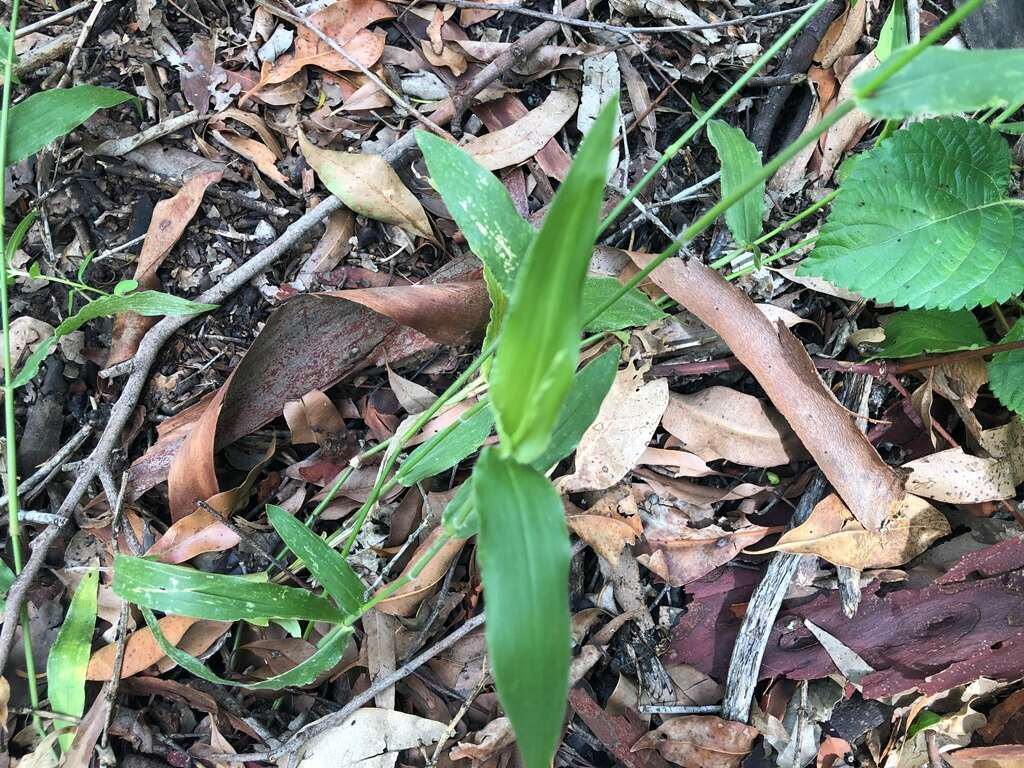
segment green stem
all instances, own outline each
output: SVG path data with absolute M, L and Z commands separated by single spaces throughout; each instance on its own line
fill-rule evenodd
M 774 58 L 811 20 L 829 0 L 816 0 L 790 27 L 787 31 L 776 40 L 731 87 L 702 114 L 673 144 L 669 146 L 657 161 L 606 217 L 600 226 L 599 235 L 622 213 L 661 170 L 711 119 L 743 89 L 750 80 Z
M 997 127 L 1005 122 L 1024 106 L 1024 102 L 1017 102 L 1006 107 L 991 123 L 992 127 Z
M 106 296 L 111 295 L 104 291 L 84 284 L 79 282 L 56 276 L 44 275 L 41 274 L 34 276 L 25 271 L 11 268 L 9 268 L 8 273 L 13 276 L 22 277 L 35 280 L 41 280 L 54 283 L 58 283 L 75 289 L 79 291 L 94 293 L 100 296 Z
M 760 245 L 794 226 L 820 210 L 833 201 L 838 194 L 839 190 L 835 189 L 785 222 L 781 224 L 773 230 L 755 241 L 752 245 Z
M 4 427 L 6 438 L 6 487 L 8 498 L 8 518 L 15 573 L 20 574 L 23 567 L 20 530 L 17 467 L 17 449 L 14 392 L 12 384 L 14 375 L 10 341 L 10 311 L 8 289 L 9 266 L 5 234 L 6 220 L 5 184 L 0 176 L 0 330 L 3 340 L 2 361 L 3 365 Z M 13 64 L 15 56 L 15 38 L 20 0 L 12 0 L 10 26 L 3 67 L 4 77 L 0 110 L 0 175 L 7 168 L 7 149 L 9 133 L 11 93 L 13 78 Z M 27 610 L 23 608 L 21 618 L 28 688 L 33 709 L 39 710 L 39 699 Z M 37 730 L 42 733 L 42 723 L 36 715 L 33 720 Z
M 761 266 L 766 266 L 781 260 L 796 251 L 811 245 L 816 241 L 818 235 L 813 235 L 805 239 L 780 250 L 780 251 L 762 260 Z M 733 272 L 725 276 L 725 280 L 733 280 L 755 271 L 758 268 L 754 265 L 749 265 Z

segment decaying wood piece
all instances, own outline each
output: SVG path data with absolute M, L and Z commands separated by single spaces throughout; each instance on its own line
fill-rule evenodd
M 652 272 L 650 278 L 663 290 L 715 331 L 756 379 L 774 404 L 797 434 L 824 474 L 854 515 L 867 529 L 877 531 L 888 517 L 898 510 L 905 495 L 901 476 L 885 463 L 855 424 L 850 414 L 824 385 L 803 346 L 783 324 L 775 325 L 759 311 L 747 295 L 696 259 L 671 258 Z M 653 255 L 630 252 L 638 266 L 644 267 L 654 259 Z

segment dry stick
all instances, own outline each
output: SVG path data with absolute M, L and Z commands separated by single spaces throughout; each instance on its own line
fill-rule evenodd
M 49 459 L 39 466 L 33 474 L 19 485 L 19 497 L 29 499 L 59 471 L 61 467 L 92 433 L 93 429 L 92 424 L 86 424 L 81 428 Z M 8 500 L 6 495 L 0 498 L 0 508 L 6 507 Z M 4 520 L 0 520 L 1 526 Z
M 73 70 L 79 56 L 98 17 L 100 12 L 107 0 L 95 0 L 94 6 L 91 12 L 83 26 L 72 50 L 63 73 L 57 86 L 59 88 L 65 88 L 71 83 L 73 76 Z
M 6 667 L 20 610 L 30 585 L 45 561 L 46 553 L 86 493 L 102 467 L 108 467 L 121 435 L 142 393 L 150 369 L 163 345 L 181 328 L 196 316 L 176 316 L 165 318 L 152 327 L 143 338 L 134 357 L 131 372 L 118 399 L 111 409 L 108 421 L 93 450 L 80 466 L 75 481 L 57 512 L 60 522 L 49 527 L 32 541 L 32 552 L 22 572 L 9 591 L 3 614 L 3 625 L 0 631 L 0 675 Z M 196 299 L 203 303 L 220 303 L 268 268 L 291 248 L 305 239 L 316 225 L 344 205 L 336 196 L 330 196 L 291 224 L 278 239 Z M 523 36 L 512 47 L 481 70 L 462 91 L 462 103 L 466 104 L 523 56 L 527 55 L 558 29 L 558 25 L 550 22 L 540 25 Z M 394 166 L 415 146 L 415 132 L 409 131 L 381 155 Z M 448 100 L 433 115 L 434 121 L 442 125 L 455 115 L 455 100 Z M 586 0 L 576 0 L 564 13 L 579 15 L 586 9 Z
M 19 25 L 15 35 L 16 39 L 40 30 L 75 15 L 80 11 L 90 6 L 91 0 L 82 0 L 82 1 L 64 10 L 47 17 L 40 20 L 24 26 Z
M 779 552 L 774 555 L 750 600 L 733 648 L 722 706 L 722 718 L 744 722 L 748 720 L 751 703 L 761 664 L 771 630 L 792 578 L 806 555 Z M 794 527 L 806 521 L 814 507 L 825 495 L 828 484 L 822 472 L 818 470 L 803 494 L 790 522 L 790 527 Z M 844 401 L 850 407 L 854 407 L 864 390 L 868 377 L 854 374 L 848 377 Z
M 801 13 L 809 8 L 810 4 L 762 14 L 745 16 L 734 19 L 697 24 L 642 27 L 624 26 L 601 22 L 578 19 L 565 13 L 555 14 L 524 7 L 491 2 L 477 2 L 473 0 L 424 0 L 433 4 L 451 6 L 462 9 L 491 10 L 516 14 L 544 20 L 557 24 L 597 30 L 628 36 L 633 34 L 642 33 L 650 34 L 692 32 L 710 29 L 738 26 Z
M 72 50 L 78 38 L 78 31 L 69 31 L 49 41 L 42 46 L 19 58 L 14 68 L 14 73 L 19 79 L 23 79 L 37 70 L 62 58 Z M 0 85 L 4 79 L 0 74 Z
M 394 686 L 440 653 L 448 649 L 471 632 L 484 624 L 486 614 L 482 613 L 465 621 L 459 628 L 388 675 L 377 679 L 369 688 L 350 699 L 342 709 L 327 715 L 305 726 L 294 733 L 281 745 L 264 753 L 232 754 L 222 754 L 214 757 L 225 762 L 275 761 L 285 757 L 284 768 L 295 764 L 301 759 L 303 746 L 318 735 L 341 724 L 356 711 L 373 700 L 376 696 Z
M 759 311 L 747 295 L 696 259 L 673 258 L 666 261 L 651 272 L 651 279 L 669 295 L 715 331 L 756 379 L 795 432 L 853 514 L 867 529 L 877 531 L 884 520 L 898 508 L 904 497 L 903 483 L 898 473 L 886 464 L 856 426 L 849 413 L 823 384 L 803 346 L 783 324 L 775 324 Z M 643 267 L 657 257 L 648 254 L 630 253 L 637 265 Z

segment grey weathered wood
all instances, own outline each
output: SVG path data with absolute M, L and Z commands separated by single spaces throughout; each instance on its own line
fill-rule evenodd
M 1003 48 L 1024 47 L 1024 2 L 1020 0 L 987 0 L 982 6 L 960 24 L 961 33 L 971 48 Z M 966 0 L 957 0 L 957 6 L 962 5 Z

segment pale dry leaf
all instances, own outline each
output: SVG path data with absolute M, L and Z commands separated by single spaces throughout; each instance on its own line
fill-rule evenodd
M 436 67 L 447 67 L 456 77 L 460 77 L 469 68 L 465 56 L 452 45 L 448 44 L 442 46 L 440 52 L 434 50 L 430 42 L 421 40 L 421 52 L 430 64 Z
M 402 408 L 409 414 L 417 414 L 425 410 L 436 400 L 437 396 L 425 387 L 403 377 L 395 372 L 388 365 L 387 370 L 389 385 Z
M 496 170 L 527 161 L 539 152 L 560 130 L 576 111 L 578 98 L 574 91 L 567 90 L 554 90 L 541 105 L 511 125 L 470 140 L 462 148 L 488 170 Z
M 786 267 L 771 270 L 784 276 L 788 280 L 818 293 L 853 302 L 860 302 L 864 300 L 860 295 L 837 286 L 825 279 L 801 275 L 797 274 L 798 264 Z
M 0 675 L 0 731 L 7 734 L 7 723 L 9 715 L 10 685 L 6 678 Z
M 12 362 L 16 367 L 24 357 L 35 351 L 42 342 L 53 334 L 54 330 L 53 326 L 43 321 L 23 314 L 10 322 L 10 349 Z
M 297 764 L 297 768 L 348 768 L 353 765 L 362 768 L 384 768 L 393 761 L 390 756 L 406 749 L 424 748 L 434 745 L 445 733 L 447 724 L 396 711 L 373 708 L 363 708 L 354 713 L 342 723 L 318 734 L 308 741 Z
M 819 172 L 819 178 L 825 180 L 830 178 L 849 149 L 856 144 L 873 121 L 871 117 L 859 109 L 854 109 L 829 129 L 821 139 L 822 157 Z M 871 71 L 880 65 L 874 53 L 869 51 L 858 63 L 843 82 L 835 103 L 836 107 L 854 98 L 853 84 L 859 76 Z
M 832 23 L 819 44 L 814 56 L 814 60 L 818 61 L 823 68 L 829 68 L 840 58 L 852 53 L 865 31 L 867 2 L 858 1 L 851 5 Z
M 286 402 L 283 408 L 283 415 L 291 433 L 291 443 L 296 444 L 316 444 L 323 447 L 342 438 L 347 431 L 345 423 L 336 406 L 325 393 L 319 390 L 313 390 L 305 395 L 299 400 Z
M 647 447 L 636 462 L 640 465 L 668 467 L 674 470 L 675 477 L 701 477 L 721 474 L 707 466 L 704 460 L 688 451 Z
M 967 748 L 942 755 L 952 768 L 1024 768 L 1024 745 L 1018 744 L 1005 744 L 992 746 Z
M 466 740 L 458 742 L 449 752 L 449 757 L 453 760 L 470 759 L 474 766 L 492 760 L 500 753 L 510 748 L 515 743 L 515 739 L 510 720 L 506 717 L 499 717 L 492 720 L 480 730 L 466 736 Z
M 562 493 L 609 488 L 623 478 L 635 465 L 657 428 L 669 403 L 668 381 L 658 378 L 644 384 L 642 372 L 632 364 L 618 372 L 593 424 L 585 432 L 576 451 L 574 474 L 559 479 L 556 485 Z
M 1014 498 L 1018 481 L 1011 463 L 1006 458 L 985 458 L 966 454 L 960 446 L 938 452 L 904 464 L 903 469 L 911 471 L 906 483 L 907 491 L 933 500 L 957 504 L 976 503 Z
M 638 514 L 625 515 L 619 512 L 620 505 L 596 503 L 589 511 L 585 512 L 569 502 L 565 502 L 568 526 L 600 556 L 613 565 L 617 563 L 620 553 L 627 544 L 633 544 L 644 531 Z
M 669 720 L 637 741 L 630 750 L 656 749 L 667 761 L 689 768 L 738 768 L 745 757 L 750 751 L 759 733 L 756 728 L 734 721 L 729 721 L 713 716 L 681 716 Z
M 651 555 L 641 555 L 637 560 L 672 587 L 681 587 L 704 576 L 716 568 L 729 562 L 744 549 L 758 542 L 774 529 L 750 524 L 735 531 L 728 531 L 716 525 L 709 525 L 703 528 L 677 527 L 668 530 L 650 527 L 645 531 L 645 537 L 651 550 Z
M 612 0 L 611 7 L 618 13 L 626 17 L 649 16 L 654 18 L 669 19 L 683 25 L 703 26 L 707 23 L 696 13 L 679 0 Z M 700 30 L 702 35 L 709 43 L 717 43 L 721 38 L 721 33 L 713 28 Z
M 259 141 L 236 134 L 232 132 L 212 130 L 211 133 L 218 142 L 245 158 L 251 161 L 261 173 L 282 188 L 291 193 L 296 194 L 285 177 L 276 166 L 277 158 L 272 150 Z
M 313 145 L 300 131 L 299 142 L 303 155 L 327 187 L 355 212 L 373 219 L 400 226 L 429 240 L 433 237 L 429 221 L 421 204 L 402 182 L 393 168 L 379 155 L 342 152 L 322 149 Z
M 831 634 L 808 619 L 804 619 L 804 623 L 807 628 L 824 648 L 839 671 L 852 683 L 856 686 L 866 676 L 875 671 L 862 657 Z
M 621 80 L 616 54 L 612 52 L 603 55 L 588 57 L 583 63 L 583 83 L 576 122 L 578 130 L 583 134 L 587 133 L 605 104 L 614 96 L 619 95 Z
M 779 413 L 768 403 L 757 398 L 723 386 L 714 386 L 691 395 L 672 394 L 663 419 L 664 428 L 683 443 L 684 448 L 705 460 L 725 459 L 734 463 L 754 467 L 769 467 L 783 465 L 807 456 L 799 440 Z
M 846 505 L 833 493 L 817 504 L 806 522 L 784 533 L 776 545 L 758 553 L 778 551 L 818 556 L 837 566 L 845 566 L 859 570 L 899 566 L 924 552 L 933 541 L 950 533 L 950 526 L 944 515 L 922 499 L 907 493 L 897 511 L 884 521 L 882 528 L 877 532 L 869 531 L 853 517 Z

